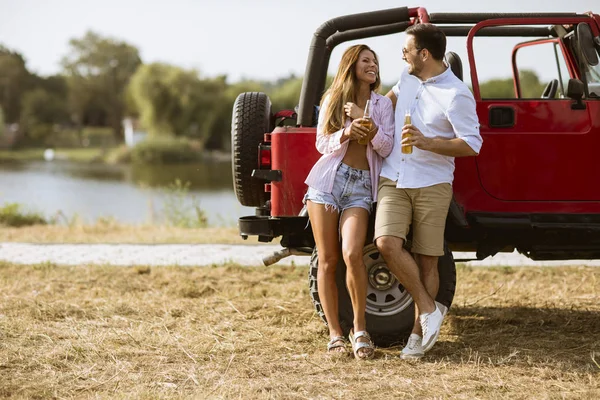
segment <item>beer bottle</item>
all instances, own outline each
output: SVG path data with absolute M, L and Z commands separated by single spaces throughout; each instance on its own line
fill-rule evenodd
M 412 154 L 413 150 L 413 146 L 405 146 L 403 145 L 401 149 L 402 153 L 405 154 Z M 410 112 L 407 111 L 405 115 L 404 124 L 404 125 L 408 125 L 411 124 L 411 116 Z M 404 133 L 402 136 L 402 140 L 407 137 L 411 137 L 413 135 L 410 133 Z
M 364 111 L 363 119 L 365 120 L 361 121 L 361 126 L 362 126 L 366 127 L 370 132 L 372 128 L 371 114 L 372 110 L 371 109 L 371 104 L 370 100 L 367 100 Z M 365 136 L 365 137 L 358 140 L 358 143 L 362 145 L 367 145 L 369 142 L 369 135 Z

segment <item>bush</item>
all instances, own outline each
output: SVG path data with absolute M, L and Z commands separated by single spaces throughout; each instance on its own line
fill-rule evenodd
M 5 130 L 5 124 L 3 111 L 1 105 L 0 108 L 0 137 L 4 136 Z
M 131 150 L 128 146 L 123 144 L 109 151 L 109 152 L 105 158 L 106 162 L 110 164 L 125 164 L 131 162 Z
M 118 144 L 111 127 L 85 126 L 80 129 L 73 127 L 69 127 L 61 126 L 53 136 L 53 142 L 56 147 L 82 147 L 109 148 L 114 147 Z
M 17 203 L 8 203 L 1 207 L 0 208 L 0 225 L 14 227 L 18 227 L 34 225 L 45 225 L 49 223 L 41 214 L 32 212 L 26 212 L 22 210 L 22 206 Z
M 192 162 L 200 160 L 201 156 L 201 146 L 196 145 L 184 138 L 154 138 L 145 140 L 137 144 L 133 149 L 131 153 L 131 159 L 134 163 L 153 164 L 158 164 L 181 163 Z
M 207 219 L 204 211 L 200 207 L 198 200 L 193 196 L 190 197 L 189 192 L 190 182 L 183 183 L 178 179 L 165 190 L 166 197 L 163 209 L 163 215 L 168 225 L 183 228 L 203 228 L 208 226 Z M 187 201 L 191 199 L 191 204 Z

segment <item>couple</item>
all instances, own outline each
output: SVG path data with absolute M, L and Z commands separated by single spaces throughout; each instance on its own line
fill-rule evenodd
M 368 359 L 374 356 L 374 346 L 366 329 L 365 313 L 367 289 L 367 276 L 363 258 L 363 250 L 373 201 L 378 201 L 374 240 L 389 269 L 409 292 L 415 303 L 415 324 L 406 346 L 401 353 L 402 359 L 419 359 L 436 342 L 446 310 L 445 306 L 435 302 L 439 284 L 437 265 L 438 257 L 444 254 L 444 228 L 452 193 L 454 157 L 477 155 L 482 145 L 474 98 L 466 85 L 455 76 L 443 61 L 446 45 L 445 35 L 435 25 L 417 24 L 406 30 L 407 37 L 402 59 L 408 64 L 399 81 L 385 97 L 376 93 L 380 83 L 377 55 L 366 45 L 355 45 L 345 51 L 333 83 L 323 97 L 318 121 L 316 147 L 323 155 L 314 166 L 305 181 L 309 187 L 305 199 L 318 253 L 318 292 L 328 324 L 330 337 L 327 349 L 332 352 L 346 352 L 346 342 L 338 318 L 338 290 L 334 276 L 340 251 L 347 267 L 346 282 L 352 303 L 354 318 L 350 339 L 355 358 Z M 363 109 L 368 99 L 372 105 L 371 128 L 363 126 Z M 402 247 L 413 223 L 412 255 Z M 413 115 L 411 124 L 403 124 L 406 111 Z M 404 146 L 414 146 L 413 154 L 403 154 Z M 368 145 L 359 144 L 359 139 L 368 139 Z

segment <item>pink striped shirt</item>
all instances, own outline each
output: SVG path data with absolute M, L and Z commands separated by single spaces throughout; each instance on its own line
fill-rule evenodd
M 336 172 L 337 168 L 345 155 L 349 144 L 349 140 L 340 143 L 344 128 L 329 135 L 324 134 L 326 108 L 330 100 L 326 97 L 320 110 L 317 128 L 316 149 L 324 155 L 314 164 L 305 182 L 308 186 L 326 193 L 332 192 Z M 377 201 L 377 192 L 379 177 L 381 171 L 383 158 L 388 156 L 392 150 L 394 142 L 394 111 L 391 99 L 371 91 L 371 103 L 373 104 L 372 119 L 378 127 L 378 131 L 366 148 L 366 155 L 369 166 L 372 186 L 372 195 L 373 201 Z M 345 127 L 349 126 L 351 122 L 350 118 L 346 118 Z

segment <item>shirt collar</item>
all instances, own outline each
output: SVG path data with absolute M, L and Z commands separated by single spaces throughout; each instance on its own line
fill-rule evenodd
M 447 65 L 445 71 L 438 75 L 430 78 L 422 82 L 425 83 L 437 83 L 441 82 L 447 78 L 451 72 L 451 70 Z
M 370 100 L 373 105 L 377 103 L 379 101 L 379 97 L 377 95 L 374 91 L 371 91 L 370 96 Z

